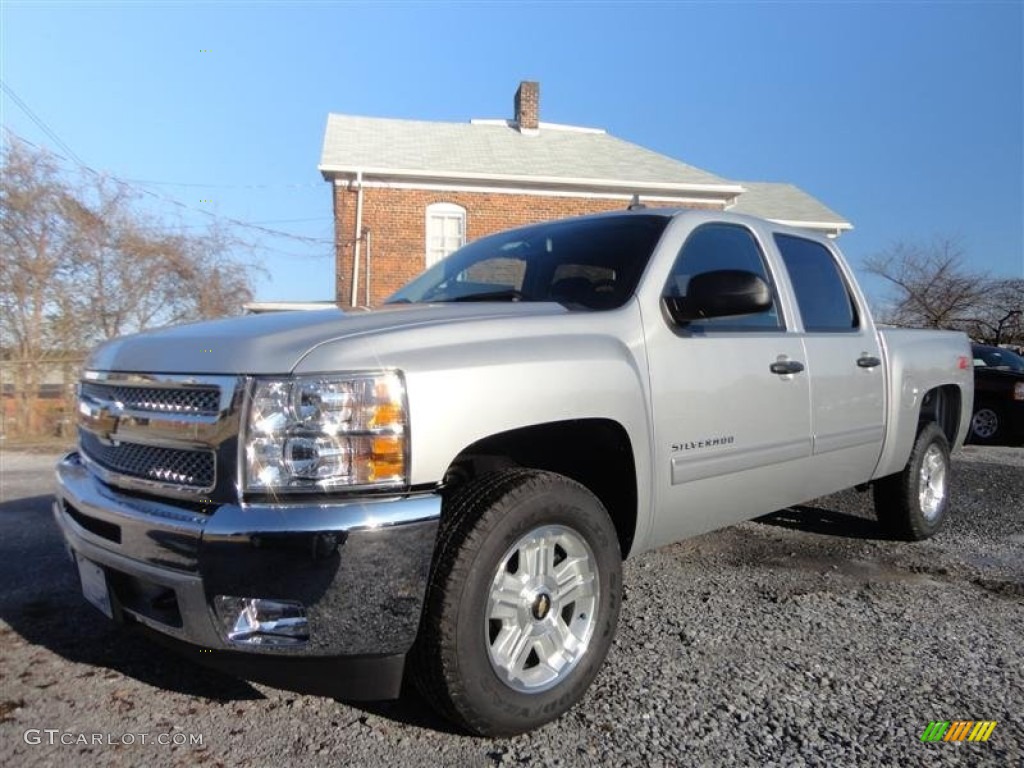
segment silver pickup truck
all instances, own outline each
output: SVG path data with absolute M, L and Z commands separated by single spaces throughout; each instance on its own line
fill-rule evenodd
M 558 717 L 579 699 L 599 671 L 617 627 L 624 557 L 853 486 L 872 487 L 879 523 L 891 536 L 921 540 L 938 530 L 949 509 L 950 451 L 963 443 L 973 407 L 971 353 L 966 336 L 950 332 L 877 329 L 850 270 L 831 241 L 761 220 L 724 213 L 649 209 L 625 211 L 540 224 L 479 239 L 447 257 L 370 313 L 290 312 L 187 325 L 113 340 L 91 354 L 79 388 L 79 449 L 60 460 L 54 513 L 79 570 L 84 596 L 111 617 L 243 677 L 344 699 L 397 697 L 406 671 L 433 706 L 469 731 L 492 735 L 516 734 Z

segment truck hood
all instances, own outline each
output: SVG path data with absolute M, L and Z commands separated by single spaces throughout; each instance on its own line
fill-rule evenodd
M 292 371 L 304 355 L 319 345 L 373 334 L 452 324 L 477 323 L 516 317 L 556 316 L 570 314 L 560 303 L 517 303 L 396 305 L 365 312 L 345 313 L 337 309 L 272 313 L 182 325 L 117 338 L 100 345 L 86 362 L 86 369 L 105 371 L 187 374 L 286 374 Z

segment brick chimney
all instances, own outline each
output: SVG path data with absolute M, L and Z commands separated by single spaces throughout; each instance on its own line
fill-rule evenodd
M 515 94 L 514 101 L 514 108 L 515 120 L 521 132 L 536 132 L 539 128 L 539 83 L 535 81 L 522 81 Z

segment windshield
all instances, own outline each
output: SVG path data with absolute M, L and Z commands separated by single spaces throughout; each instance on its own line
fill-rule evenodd
M 472 242 L 433 266 L 390 297 L 385 303 L 496 301 L 560 302 L 569 309 L 584 310 L 612 309 L 622 305 L 632 296 L 640 277 L 670 217 L 662 215 L 623 214 L 615 216 L 540 224 L 494 235 Z
M 974 367 L 981 367 L 1015 371 L 1024 373 L 1024 358 L 1007 349 L 992 347 L 973 347 Z

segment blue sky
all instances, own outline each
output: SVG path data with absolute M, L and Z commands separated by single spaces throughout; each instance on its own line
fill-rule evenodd
M 905 3 L 165 3 L 5 2 L 0 5 L 3 80 L 87 165 L 125 179 L 147 181 L 148 204 L 191 225 L 207 219 L 193 208 L 299 235 L 309 240 L 262 236 L 259 257 L 268 273 L 256 286 L 259 299 L 332 299 L 331 194 L 316 169 L 328 112 L 459 122 L 478 117 L 510 117 L 513 92 L 521 79 L 540 80 L 542 120 L 595 127 L 730 179 L 791 181 L 853 221 L 856 229 L 839 240 L 853 264 L 897 241 L 959 236 L 973 267 L 999 276 L 1024 277 L 1024 6 L 1023 2 Z M 6 94 L 2 94 L 2 123 L 25 139 L 60 150 Z

